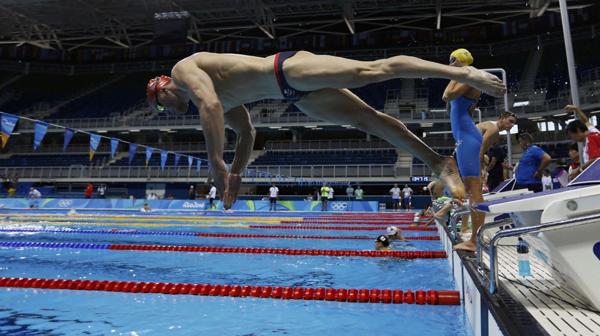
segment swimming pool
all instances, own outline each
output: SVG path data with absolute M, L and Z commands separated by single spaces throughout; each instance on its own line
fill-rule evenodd
M 373 250 L 373 238 L 380 232 L 372 230 L 306 230 L 305 227 L 324 225 L 313 221 L 326 222 L 335 227 L 378 227 L 362 217 L 353 218 L 336 215 L 293 225 L 297 229 L 269 229 L 249 228 L 250 222 L 276 227 L 283 221 L 302 221 L 306 216 L 290 219 L 290 214 L 247 218 L 233 216 L 207 217 L 194 220 L 185 215 L 141 217 L 105 215 L 67 217 L 59 213 L 36 217 L 30 212 L 13 214 L 1 222 L 0 241 L 12 246 L 0 247 L 0 276 L 18 278 L 74 279 L 185 283 L 232 284 L 244 286 L 273 286 L 315 288 L 448 290 L 455 289 L 446 259 L 404 259 L 384 257 L 242 253 L 203 252 L 120 250 L 81 248 L 76 246 L 100 246 L 104 244 L 203 247 L 219 247 L 350 251 Z M 183 335 L 369 335 L 377 333 L 412 335 L 469 335 L 462 306 L 455 306 L 268 299 L 249 297 L 228 297 L 82 291 L 30 288 L 0 288 L 0 333 L 20 335 L 77 335 L 81 334 L 150 335 L 174 334 Z M 443 248 L 438 240 L 409 240 L 396 243 L 396 249 L 404 251 L 437 251 Z M 399 214 L 395 217 L 381 215 L 380 221 L 409 223 L 411 214 Z M 405 231 L 407 237 L 431 237 L 438 233 L 430 231 Z M 41 245 L 37 247 L 21 247 L 25 242 Z M 242 234 L 256 237 L 227 237 Z M 305 238 L 292 238 L 295 234 Z M 319 236 L 312 240 L 306 236 Z

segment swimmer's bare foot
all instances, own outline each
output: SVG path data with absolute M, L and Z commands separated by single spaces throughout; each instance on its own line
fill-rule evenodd
M 474 243 L 472 241 L 468 240 L 458 244 L 453 247 L 453 250 L 460 250 L 474 252 L 476 251 L 476 247 Z
M 437 172 L 439 177 L 442 181 L 448 188 L 454 198 L 461 199 L 465 199 L 465 188 L 457 168 L 456 161 L 451 157 L 445 157 L 441 166 L 441 169 Z
M 471 66 L 465 67 L 468 71 L 468 72 L 464 80 L 465 84 L 472 86 L 482 91 L 487 94 L 497 97 L 503 96 L 507 90 L 505 85 L 499 78 L 489 73 L 482 70 L 477 69 Z

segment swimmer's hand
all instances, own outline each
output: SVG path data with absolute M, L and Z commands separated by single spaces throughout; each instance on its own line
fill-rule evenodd
M 228 179 L 228 188 L 226 192 L 224 198 L 224 209 L 230 209 L 235 202 L 237 198 L 241 185 L 242 177 L 238 174 L 229 174 Z
M 211 173 L 213 180 L 215 186 L 220 195 L 224 198 L 226 194 L 225 193 L 228 188 L 228 182 L 229 174 L 223 160 L 220 164 L 213 165 L 212 170 L 211 168 Z

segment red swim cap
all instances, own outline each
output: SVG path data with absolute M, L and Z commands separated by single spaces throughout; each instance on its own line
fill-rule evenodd
M 161 112 L 165 110 L 165 107 L 159 104 L 157 97 L 159 90 L 166 86 L 172 81 L 171 77 L 165 75 L 161 75 L 161 76 L 150 79 L 147 85 L 146 92 L 147 90 L 147 100 L 150 107 L 157 110 Z

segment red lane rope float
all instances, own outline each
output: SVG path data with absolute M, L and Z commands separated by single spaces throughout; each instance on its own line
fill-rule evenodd
M 348 302 L 398 304 L 458 305 L 460 304 L 460 295 L 458 291 L 448 290 L 422 290 L 360 289 L 331 288 L 289 287 L 265 286 L 251 286 L 210 284 L 172 283 L 162 283 L 130 281 L 115 281 L 27 278 L 14 278 L 0 277 L 0 287 L 29 288 L 115 292 L 164 294 L 173 295 L 226 296 L 233 297 L 250 297 L 289 300 L 310 300 Z
M 133 250 L 156 251 L 198 252 L 233 253 L 256 254 L 272 254 L 295 255 L 326 256 L 345 256 L 368 257 L 392 257 L 408 259 L 422 259 L 447 258 L 446 251 L 368 251 L 346 250 L 327 250 L 305 249 L 267 248 L 218 247 L 191 246 L 147 245 L 124 244 L 109 244 L 108 250 Z
M 294 235 L 278 235 L 256 234 L 237 234 L 215 233 L 198 233 L 197 236 L 204 237 L 212 237 L 235 238 L 266 238 L 289 239 L 314 239 L 337 240 L 373 240 L 373 237 L 359 236 L 316 236 Z M 406 236 L 405 239 L 408 240 L 438 240 L 441 239 L 437 236 Z
M 136 236 L 140 235 L 153 236 L 193 236 L 209 238 L 211 237 L 228 238 L 266 238 L 289 239 L 317 239 L 340 240 L 371 240 L 375 238 L 364 236 L 325 236 L 291 235 L 246 234 L 212 233 L 206 233 L 187 231 L 149 231 L 127 230 L 114 230 L 68 229 L 24 229 L 16 228 L 14 229 L 0 229 L 0 233 L 6 232 L 15 233 L 46 233 L 69 234 L 99 234 L 122 235 L 129 235 Z M 439 240 L 439 236 L 403 236 L 407 240 Z
M 18 248 L 22 247 L 86 249 L 107 250 L 134 251 L 159 251 L 190 252 L 203 253 L 201 252 L 218 253 L 268 254 L 297 255 L 322 256 L 339 256 L 362 257 L 391 257 L 409 259 L 414 259 L 421 258 L 425 259 L 446 258 L 446 251 L 369 251 L 347 250 L 327 250 L 305 249 L 269 248 L 222 247 L 200 246 L 170 245 L 117 244 L 79 243 L 45 242 L 34 242 L 10 241 L 8 242 L 0 242 L 0 247 L 9 247 Z
M 279 222 L 282 224 L 327 224 L 332 225 L 330 224 L 341 225 L 395 225 L 399 226 L 412 224 L 415 222 L 409 221 L 401 221 L 403 222 L 395 221 L 336 221 L 327 220 L 311 221 L 307 221 L 287 220 L 283 220 Z
M 351 227 L 339 226 L 304 226 L 282 225 L 249 225 L 248 228 L 255 229 L 284 229 L 307 230 L 343 230 L 366 231 L 379 231 L 386 230 L 387 226 L 381 226 L 377 227 L 373 226 L 360 227 L 356 226 L 357 227 L 349 226 Z M 431 227 L 405 227 L 400 230 L 407 231 L 437 231 L 437 228 Z

